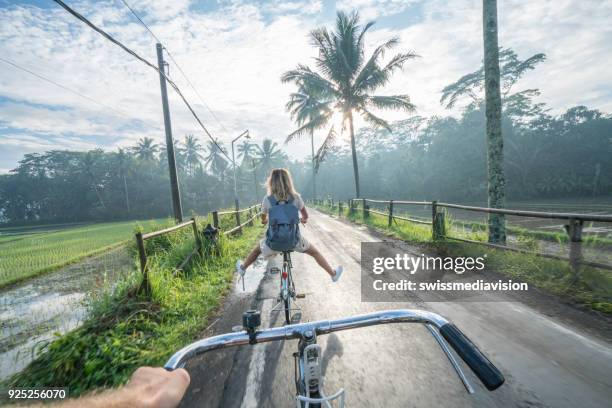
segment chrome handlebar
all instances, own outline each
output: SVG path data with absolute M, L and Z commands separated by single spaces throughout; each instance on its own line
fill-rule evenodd
M 196 341 L 175 353 L 164 366 L 168 371 L 184 367 L 188 360 L 198 355 L 214 350 L 238 346 L 284 340 L 298 339 L 308 331 L 312 331 L 319 335 L 328 334 L 333 332 L 390 323 L 420 323 L 426 325 L 450 360 L 470 393 L 471 387 L 445 345 L 444 340 L 449 343 L 489 390 L 494 390 L 503 384 L 504 378 L 499 371 L 458 328 L 440 315 L 422 310 L 415 310 L 401 309 L 376 312 L 331 320 L 317 321 L 258 330 L 251 336 L 245 331 L 220 335 Z

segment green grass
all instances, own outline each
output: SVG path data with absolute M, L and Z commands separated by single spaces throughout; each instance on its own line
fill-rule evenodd
M 496 249 L 477 244 L 454 242 L 448 246 L 448 242 L 432 243 L 431 226 L 412 223 L 399 220 L 388 228 L 388 217 L 372 213 L 364 222 L 361 209 L 356 209 L 351 215 L 346 207 L 341 216 L 359 224 L 364 224 L 386 235 L 414 243 L 421 244 L 439 250 L 443 250 L 455 256 L 480 256 L 487 255 L 487 265 L 494 271 L 524 282 L 567 300 L 605 314 L 612 314 L 612 271 L 589 267 L 582 267 L 577 278 L 568 262 L 540 257 L 540 256 Z M 487 241 L 486 229 L 478 228 L 470 228 L 461 231 L 453 230 L 453 235 L 466 239 L 483 242 Z M 532 250 L 538 245 L 533 234 L 519 234 L 516 238 L 521 249 Z M 338 215 L 337 207 L 316 205 L 317 209 L 333 215 Z M 456 222 L 447 215 L 446 224 L 447 232 Z
M 195 339 L 208 324 L 209 318 L 231 286 L 235 259 L 246 255 L 263 231 L 261 227 L 249 227 L 244 229 L 242 234 L 232 238 L 220 237 L 218 252 L 208 247 L 203 257 L 198 256 L 193 259 L 188 269 L 174 277 L 175 268 L 193 248 L 194 242 L 190 228 L 156 238 L 147 242 L 152 293 L 150 298 L 144 298 L 137 290 L 142 279 L 138 271 L 122 279 L 113 290 L 108 290 L 92 301 L 90 317 L 82 326 L 50 343 L 41 346 L 37 351 L 38 357 L 21 372 L 12 377 L 4 383 L 4 387 L 69 387 L 71 396 L 76 396 L 95 388 L 116 386 L 124 383 L 136 368 L 143 365 L 160 366 L 176 351 Z
M 47 272 L 57 269 L 68 264 L 73 263 L 85 257 L 91 256 L 121 245 L 132 239 L 135 226 L 143 225 L 147 231 L 158 227 L 163 223 L 159 220 L 142 222 L 132 221 L 84 225 L 59 230 L 13 234 L 14 228 L 6 235 L 0 236 L 0 287 Z

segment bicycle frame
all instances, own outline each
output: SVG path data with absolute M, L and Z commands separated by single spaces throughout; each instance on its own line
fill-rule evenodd
M 348 317 L 332 320 L 325 320 L 270 328 L 261 330 L 248 326 L 245 331 L 220 335 L 200 340 L 185 347 L 173 355 L 164 366 L 169 370 L 184 367 L 188 360 L 198 355 L 214 350 L 245 345 L 285 340 L 299 339 L 301 344 L 310 343 L 298 350 L 298 357 L 303 357 L 304 350 L 311 344 L 315 344 L 317 335 L 329 334 L 333 332 L 390 323 L 420 323 L 426 326 L 450 361 L 469 393 L 475 392 L 468 381 L 447 345 L 451 346 L 486 387 L 492 392 L 503 384 L 505 380 L 502 374 L 458 328 L 440 315 L 425 310 L 409 310 L 405 309 L 384 311 Z M 327 405 L 326 401 L 318 400 L 310 401 L 309 393 L 300 392 L 299 385 L 295 401 L 302 401 L 308 404 L 319 404 L 323 402 Z M 298 365 L 296 383 L 306 378 L 305 368 Z M 338 396 L 339 392 L 327 398 L 327 401 Z
M 286 324 L 291 324 L 291 310 L 299 310 L 299 308 L 292 308 L 292 302 L 294 302 L 296 297 L 296 293 L 292 275 L 292 262 L 291 260 L 290 251 L 283 251 L 283 264 L 280 276 L 280 290 L 278 302 L 273 308 L 271 312 L 278 312 L 282 310 L 284 311 Z

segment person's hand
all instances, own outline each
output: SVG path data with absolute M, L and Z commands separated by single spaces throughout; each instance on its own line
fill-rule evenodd
M 140 407 L 171 408 L 177 407 L 181 400 L 190 382 L 190 377 L 188 373 L 185 369 L 179 369 L 172 371 L 168 371 L 162 368 L 144 367 L 140 367 L 134 373 L 123 391 L 129 394 L 137 403 L 133 406 Z
M 300 222 L 304 225 L 306 224 L 308 219 L 304 217 L 302 217 L 301 219 L 300 217 Z

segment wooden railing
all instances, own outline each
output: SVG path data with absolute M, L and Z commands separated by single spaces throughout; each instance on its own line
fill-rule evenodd
M 144 241 L 160 236 L 191 226 L 193 231 L 195 243 L 194 248 L 175 270 L 175 274 L 183 269 L 197 253 L 201 255 L 203 246 L 201 232 L 198 228 L 195 216 L 188 221 L 157 231 L 147 233 L 137 232 L 135 236 L 139 256 L 140 268 L 143 278 L 141 287 L 148 296 L 150 293 L 150 287 L 148 274 L 147 261 L 148 260 Z M 213 211 L 212 214 L 215 234 L 221 229 L 219 222 L 219 216 L 226 215 L 236 215 L 236 226 L 226 231 L 221 231 L 225 236 L 239 232 L 244 226 L 253 224 L 253 221 L 259 213 L 258 208 L 260 204 L 236 211 Z M 248 214 L 247 219 L 244 223 L 240 223 L 240 214 L 245 212 Z M 206 238 L 207 228 L 203 231 Z
M 241 210 L 232 210 L 219 212 L 215 211 L 212 213 L 213 217 L 213 223 L 214 227 L 220 229 L 219 216 L 224 215 L 235 215 L 236 222 L 236 226 L 226 231 L 221 232 L 225 235 L 229 235 L 241 231 L 242 228 L 247 225 L 252 225 L 255 218 L 260 214 L 259 210 L 260 204 L 256 204 Z M 247 220 L 243 223 L 241 223 L 240 218 L 240 214 L 247 212 Z
M 174 232 L 185 227 L 191 226 L 193 231 L 195 242 L 194 250 L 182 261 L 177 270 L 182 270 L 196 253 L 200 253 L 202 248 L 202 243 L 195 216 L 188 221 L 157 231 L 144 234 L 141 232 L 136 232 L 135 237 L 139 255 L 140 267 L 143 278 L 141 287 L 144 291 L 146 295 L 150 295 L 150 288 L 147 265 L 147 255 L 145 247 L 145 241 L 159 236 Z
M 612 265 L 603 263 L 584 260 L 582 256 L 582 233 L 584 222 L 612 222 L 612 215 L 547 212 L 529 211 L 471 206 L 433 201 L 413 201 L 366 199 L 348 199 L 349 214 L 355 214 L 360 206 L 364 220 L 371 213 L 387 217 L 389 227 L 398 220 L 421 224 L 432 225 L 432 240 L 447 239 L 488 246 L 494 248 L 535 255 L 559 260 L 568 261 L 576 268 L 579 264 L 612 270 Z M 445 217 L 447 208 L 486 213 L 501 214 L 522 217 L 567 220 L 565 227 L 569 240 L 569 258 L 549 253 L 529 251 L 505 245 L 485 242 L 450 236 L 446 229 Z M 399 216 L 394 213 L 395 208 L 400 205 L 431 206 L 431 219 L 422 219 Z M 312 200 L 316 204 L 335 207 L 333 198 L 325 200 Z M 387 205 L 387 212 L 385 212 L 370 208 L 370 203 Z M 344 214 L 343 201 L 337 201 L 339 215 Z

